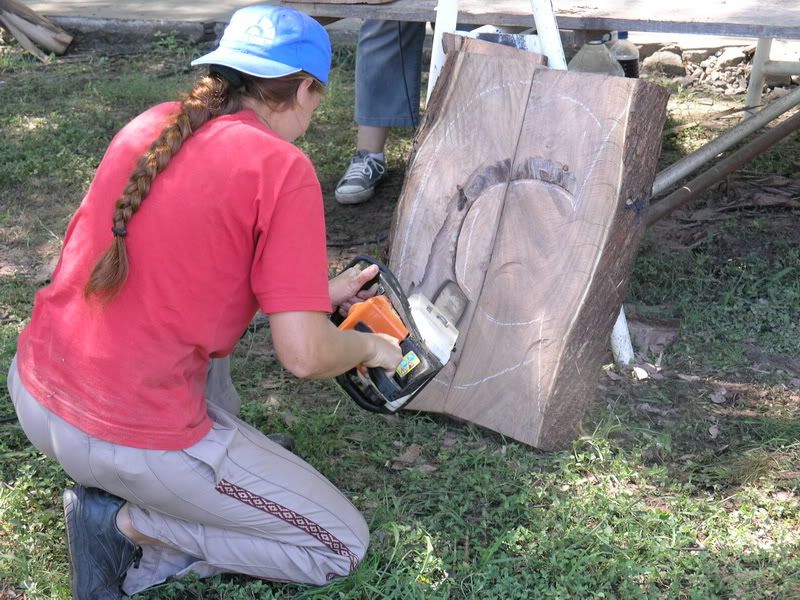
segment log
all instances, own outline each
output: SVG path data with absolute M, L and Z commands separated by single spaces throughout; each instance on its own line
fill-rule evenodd
M 445 54 L 453 52 L 462 51 L 477 54 L 487 54 L 500 57 L 505 56 L 522 60 L 528 60 L 535 64 L 546 65 L 547 59 L 544 55 L 533 52 L 520 52 L 519 49 L 501 44 L 472 38 L 466 36 L 445 32 L 442 39 Z
M 0 21 L 26 50 L 45 63 L 48 57 L 36 45 L 58 55 L 62 55 L 72 41 L 73 37 L 65 31 L 17 0 L 0 0 Z
M 437 412 L 480 425 L 541 449 L 561 448 L 579 433 L 581 419 L 595 389 L 644 226 L 640 213 L 653 182 L 669 92 L 643 80 L 550 70 L 531 63 L 529 56 L 511 58 L 504 47 L 501 56 L 475 54 L 462 50 L 449 53 L 414 146 L 390 233 L 390 266 L 408 294 L 420 292 L 432 299 L 450 282 L 455 282 L 467 298 L 467 308 L 456 324 L 460 332 L 456 350 L 444 370 L 409 404 L 408 409 Z

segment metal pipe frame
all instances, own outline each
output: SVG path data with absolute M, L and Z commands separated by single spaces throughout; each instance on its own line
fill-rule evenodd
M 706 189 L 743 165 L 759 154 L 767 150 L 800 127 L 800 111 L 786 120 L 755 138 L 723 160 L 662 199 L 649 207 L 645 217 L 645 223 L 647 227 L 703 193 Z
M 651 196 L 656 197 L 672 187 L 681 180 L 742 140 L 782 114 L 800 104 L 800 86 L 787 95 L 771 103 L 755 114 L 719 136 L 696 151 L 690 154 L 658 173 L 654 181 Z

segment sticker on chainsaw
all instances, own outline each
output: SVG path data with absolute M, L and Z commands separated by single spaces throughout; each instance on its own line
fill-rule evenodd
M 397 367 L 396 372 L 398 376 L 403 377 L 419 365 L 421 361 L 418 357 L 413 351 L 409 351 L 403 358 L 399 366 Z

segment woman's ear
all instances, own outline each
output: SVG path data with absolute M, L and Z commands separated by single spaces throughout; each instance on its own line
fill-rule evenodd
M 300 105 L 305 106 L 308 102 L 312 94 L 312 88 L 314 81 L 308 77 L 307 79 L 303 79 L 297 89 L 296 96 L 296 100 Z

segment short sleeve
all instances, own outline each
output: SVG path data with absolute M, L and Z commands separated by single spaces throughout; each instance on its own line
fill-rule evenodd
M 328 264 L 323 200 L 320 185 L 310 161 L 303 155 L 303 160 L 295 161 L 275 191 L 271 210 L 262 210 L 256 225 L 254 259 L 251 271 L 251 286 L 263 313 L 297 311 L 313 311 L 328 312 L 332 310 L 328 288 Z

